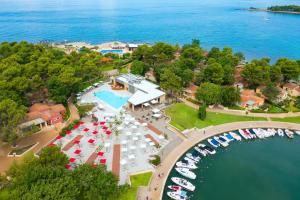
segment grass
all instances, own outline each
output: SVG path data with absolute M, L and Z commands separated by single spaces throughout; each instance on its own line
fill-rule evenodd
M 3 200 L 9 200 L 10 198 L 9 191 L 7 189 L 4 189 L 0 190 L 0 199 Z
M 101 67 L 101 71 L 110 71 L 116 68 L 115 67 L 115 66 L 111 64 L 112 65 L 106 65 Z
M 127 74 L 128 72 L 128 71 L 127 67 L 122 67 L 120 71 L 121 74 Z
M 137 191 L 139 186 L 147 186 L 152 175 L 152 172 L 148 172 L 146 173 L 130 176 L 131 186 L 127 192 L 123 194 L 122 195 L 119 199 L 120 200 L 135 200 L 137 199 L 136 194 L 137 196 Z
M 21 155 L 22 154 L 36 144 L 37 143 L 33 143 L 33 144 L 23 147 L 14 149 L 10 152 L 9 151 L 9 155 L 13 155 L 15 153 L 17 155 Z
M 271 118 L 272 121 L 289 122 L 292 123 L 296 123 L 300 124 L 300 117 L 287 117 L 285 118 Z
M 203 128 L 209 126 L 216 125 L 233 122 L 246 121 L 260 121 L 258 120 L 266 121 L 266 118 L 243 116 L 225 114 L 212 112 L 207 112 L 207 116 L 205 120 L 203 121 L 198 118 L 198 111 L 182 103 L 177 103 L 166 109 L 166 114 L 171 117 L 171 121 L 170 124 L 181 130 L 189 129 L 195 127 L 199 128 Z

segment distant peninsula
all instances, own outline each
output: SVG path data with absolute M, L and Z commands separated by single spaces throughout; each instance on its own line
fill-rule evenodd
M 259 8 L 251 7 L 247 10 L 254 11 L 259 11 L 272 12 L 279 13 L 296 14 L 300 14 L 300 6 L 294 5 L 287 5 L 283 6 L 273 6 L 266 8 Z

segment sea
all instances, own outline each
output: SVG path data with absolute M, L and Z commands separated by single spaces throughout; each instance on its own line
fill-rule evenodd
M 118 41 L 142 43 L 153 43 L 160 41 L 176 44 L 188 43 L 193 39 L 200 39 L 201 45 L 205 48 L 231 46 L 235 52 L 241 51 L 245 53 L 247 59 L 268 57 L 274 60 L 283 57 L 294 59 L 300 59 L 300 15 L 248 11 L 244 9 L 251 7 L 264 8 L 274 5 L 300 4 L 300 0 L 37 0 L 36 0 L 0 0 L 0 41 L 19 41 L 24 40 L 36 43 L 42 41 L 53 41 L 57 42 L 70 41 L 83 41 L 95 44 L 111 41 Z
M 228 148 L 218 148 L 216 154 L 202 159 L 198 165 L 198 169 L 193 171 L 197 174 L 197 179 L 191 181 L 196 187 L 195 192 L 188 192 L 191 200 L 281 200 L 300 200 L 300 147 L 300 135 L 291 140 L 286 137 L 275 136 L 274 138 L 263 139 L 259 139 L 252 141 L 231 142 Z M 173 184 L 169 179 L 174 176 L 181 177 L 173 168 L 167 181 L 167 185 Z M 167 188 L 165 188 L 163 200 L 171 199 L 166 196 Z

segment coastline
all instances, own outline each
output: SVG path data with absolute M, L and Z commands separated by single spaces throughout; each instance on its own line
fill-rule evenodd
M 285 11 L 272 11 L 267 9 L 253 8 L 249 8 L 245 10 L 250 11 L 265 12 L 276 13 L 289 14 L 300 15 L 300 12 Z

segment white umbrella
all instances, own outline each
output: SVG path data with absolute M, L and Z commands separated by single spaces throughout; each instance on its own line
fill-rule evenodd
M 154 142 L 150 142 L 149 145 L 151 146 L 155 146 L 155 143 Z
M 132 133 L 130 132 L 126 132 L 126 136 L 128 136 L 128 137 L 132 135 Z
M 127 144 L 127 140 L 125 140 L 121 141 L 122 146 L 123 145 L 126 145 Z
M 128 156 L 129 160 L 131 160 L 135 159 L 135 155 L 132 154 Z
M 159 109 L 155 108 L 151 111 L 154 113 L 159 113 L 161 111 Z
M 137 126 L 134 125 L 130 127 L 133 129 L 137 129 Z
M 151 104 L 147 103 L 142 104 L 146 107 L 151 106 L 149 105 Z
M 117 128 L 118 132 L 119 131 L 123 130 L 123 128 L 124 127 L 120 126 L 118 127 Z
M 135 126 L 139 126 L 141 124 L 137 121 L 135 121 L 134 124 Z
M 157 104 L 159 102 L 156 100 L 152 100 L 151 103 L 153 104 Z
M 120 162 L 120 163 L 122 166 L 127 164 L 127 161 L 124 159 L 123 158 Z
M 154 114 L 153 117 L 156 118 L 160 118 L 161 116 L 161 114 Z
M 145 141 L 149 143 L 153 141 L 149 138 L 146 138 Z
M 134 146 L 130 146 L 130 150 L 135 150 L 137 148 Z
M 127 152 L 129 150 L 126 148 L 121 148 L 121 152 Z
M 133 137 L 133 141 L 137 141 L 138 139 L 138 137 Z
M 160 135 L 157 137 L 161 140 L 164 140 L 166 138 L 164 136 Z

